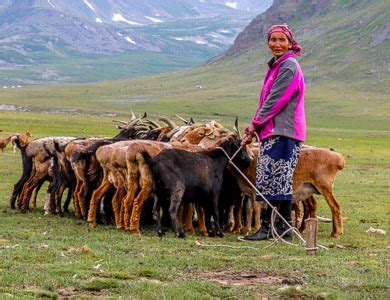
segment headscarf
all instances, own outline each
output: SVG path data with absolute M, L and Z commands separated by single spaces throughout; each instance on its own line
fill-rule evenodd
M 281 25 L 274 25 L 269 28 L 267 35 L 268 41 L 273 33 L 278 32 L 285 34 L 291 43 L 292 45 L 292 49 L 291 49 L 296 55 L 300 56 L 302 53 L 302 48 L 298 42 L 296 41 L 292 32 L 288 25 L 285 23 Z

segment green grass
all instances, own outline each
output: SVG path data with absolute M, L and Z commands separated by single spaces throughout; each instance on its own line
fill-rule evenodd
M 42 211 L 44 192 L 39 195 L 38 208 L 25 215 L 9 209 L 8 204 L 13 185 L 21 174 L 21 163 L 19 155 L 13 156 L 9 147 L 0 157 L 0 225 L 2 229 L 0 235 L 0 296 L 52 298 L 63 296 L 157 298 L 216 298 L 295 297 L 313 297 L 331 299 L 354 299 L 358 298 L 385 299 L 389 292 L 389 275 L 388 266 L 389 244 L 387 236 L 372 236 L 365 232 L 370 226 L 390 231 L 388 194 L 390 178 L 390 132 L 369 130 L 309 128 L 307 144 L 334 148 L 346 157 L 347 167 L 338 175 L 334 189 L 343 209 L 345 233 L 339 241 L 330 238 L 331 224 L 321 223 L 319 229 L 319 243 L 328 247 L 330 251 L 319 251 L 315 257 L 308 257 L 303 249 L 278 244 L 268 249 L 263 249 L 268 243 L 247 244 L 238 242 L 235 235 L 228 234 L 224 239 L 203 238 L 199 236 L 189 236 L 184 240 L 179 240 L 170 232 L 161 241 L 155 234 L 152 227 L 143 228 L 143 236 L 137 236 L 118 231 L 112 226 L 101 225 L 92 230 L 83 222 L 70 217 L 44 216 Z M 110 118 L 102 116 L 92 116 L 59 114 L 0 112 L 0 126 L 10 132 L 32 128 L 35 137 L 53 135 L 112 135 L 116 132 Z M 272 276 L 283 276 L 295 279 L 288 288 L 280 284 L 264 284 L 235 286 L 222 284 L 212 280 L 203 274 L 217 271 L 256 271 Z M 220 244 L 232 246 L 252 246 L 256 249 L 196 246 L 196 241 L 206 244 Z M 330 216 L 330 211 L 322 197 L 318 197 L 320 215 Z M 91 249 L 83 254 L 79 249 L 86 245 Z M 234 121 L 230 116 L 223 119 L 229 123 Z M 157 115 L 158 108 L 150 111 Z M 346 247 L 341 249 L 337 245 Z

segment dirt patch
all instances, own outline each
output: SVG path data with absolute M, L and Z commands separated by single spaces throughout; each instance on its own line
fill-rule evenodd
M 199 276 L 219 283 L 225 285 L 239 286 L 248 285 L 252 286 L 255 285 L 261 285 L 294 284 L 300 283 L 299 279 L 295 277 L 291 277 L 272 275 L 256 271 L 218 271 L 214 272 L 210 272 L 200 273 Z
M 56 289 L 55 291 L 60 297 L 68 298 L 66 297 L 79 296 L 79 297 L 86 296 L 107 296 L 108 294 L 108 290 L 93 291 L 79 290 L 81 289 L 71 288 L 63 288 L 59 289 Z

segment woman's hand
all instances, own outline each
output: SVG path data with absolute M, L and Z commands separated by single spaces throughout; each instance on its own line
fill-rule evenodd
M 245 129 L 245 134 L 242 140 L 241 145 L 244 146 L 251 143 L 253 138 L 255 135 L 255 130 L 251 124 L 250 126 Z

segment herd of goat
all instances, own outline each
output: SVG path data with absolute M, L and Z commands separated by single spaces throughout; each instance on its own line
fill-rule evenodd
M 157 221 L 158 233 L 162 233 L 163 226 L 172 227 L 178 237 L 184 237 L 186 232 L 194 232 L 193 221 L 196 217 L 200 235 L 223 236 L 224 231 L 249 233 L 260 228 L 261 203 L 256 201 L 254 188 L 231 165 L 232 161 L 253 184 L 256 176 L 256 162 L 259 151 L 258 143 L 254 143 L 244 147 L 240 147 L 240 135 L 236 123 L 233 132 L 215 121 L 198 124 L 179 117 L 184 125 L 178 126 L 169 118 L 161 117 L 162 125 L 146 116 L 137 116 L 132 113 L 131 121 L 119 121 L 119 133 L 111 138 L 46 137 L 30 141 L 31 133 L 16 134 L 0 142 L 2 150 L 10 140 L 21 152 L 23 168 L 21 177 L 14 186 L 10 202 L 11 208 L 27 212 L 30 208 L 30 200 L 35 208 L 38 193 L 44 182 L 49 182 L 44 208 L 46 214 L 56 214 L 63 216 L 64 212 L 69 213 L 69 204 L 73 200 L 75 217 L 87 220 L 91 227 L 96 227 L 104 215 L 105 222 L 113 222 L 117 228 L 139 234 L 141 225 Z M 333 193 L 333 186 L 337 172 L 346 165 L 343 156 L 335 151 L 309 146 L 303 146 L 293 180 L 295 225 L 301 220 L 316 216 L 317 206 L 313 194 L 322 194 L 331 209 L 333 225 L 331 236 L 338 238 L 343 232 L 341 208 Z M 300 219 L 300 203 L 304 204 L 303 217 Z M 63 193 L 68 189 L 67 196 L 62 206 Z M 300 231 L 304 230 L 305 222 L 301 221 Z

